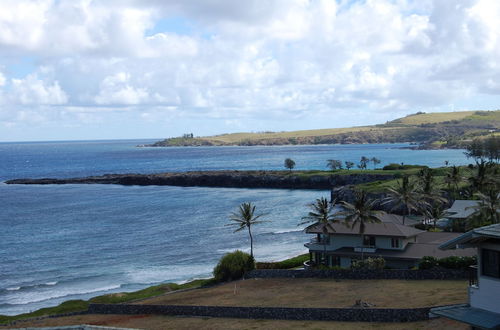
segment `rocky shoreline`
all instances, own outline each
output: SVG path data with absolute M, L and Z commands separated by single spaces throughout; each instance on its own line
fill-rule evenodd
M 9 180 L 4 183 L 9 184 L 104 184 L 137 185 L 143 186 L 154 185 L 218 187 L 251 188 L 305 189 L 329 190 L 335 187 L 394 179 L 394 174 L 362 174 L 356 173 L 352 174 L 330 175 L 326 174 L 310 175 L 300 173 L 277 171 L 200 171 L 198 172 L 191 172 L 147 174 L 107 174 L 100 176 L 94 176 L 75 178 L 65 178 L 61 179 L 51 178 L 29 179 L 31 178 Z

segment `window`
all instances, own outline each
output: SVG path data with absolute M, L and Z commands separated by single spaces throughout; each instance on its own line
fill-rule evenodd
M 363 245 L 364 246 L 375 246 L 376 244 L 375 240 L 375 236 L 364 236 Z
M 400 240 L 397 238 L 391 238 L 391 247 L 394 248 L 399 248 L 400 246 Z
M 487 249 L 482 249 L 482 258 L 481 262 L 482 274 L 483 275 L 500 278 L 500 251 L 496 251 Z

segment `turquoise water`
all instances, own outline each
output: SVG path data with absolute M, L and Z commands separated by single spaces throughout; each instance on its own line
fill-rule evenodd
M 208 276 L 219 258 L 225 253 L 236 249 L 249 250 L 249 241 L 246 232 L 233 233 L 227 225 L 229 215 L 241 202 L 254 201 L 259 211 L 267 213 L 269 222 L 255 227 L 255 256 L 261 260 L 278 260 L 305 252 L 304 244 L 309 239 L 296 224 L 308 211 L 306 204 L 330 193 L 325 191 L 256 189 L 225 189 L 221 188 L 94 185 L 30 186 L 0 184 L 0 314 L 16 314 L 54 305 L 69 299 L 85 299 L 105 293 L 136 290 L 160 282 L 180 282 Z M 95 141 L 91 142 L 0 143 L 0 180 L 24 177 L 68 177 L 110 173 L 148 173 L 166 171 L 231 169 L 282 169 L 284 159 L 290 157 L 296 161 L 298 169 L 324 169 L 329 158 L 356 161 L 362 156 L 381 158 L 382 165 L 392 162 L 417 163 L 440 167 L 446 159 L 452 164 L 468 164 L 461 150 L 417 151 L 399 148 L 407 145 L 362 145 L 183 148 L 138 148 L 134 146 L 150 141 Z

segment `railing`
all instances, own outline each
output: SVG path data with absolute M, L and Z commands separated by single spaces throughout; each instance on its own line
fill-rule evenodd
M 312 238 L 308 244 L 312 244 L 327 245 L 331 242 L 329 241 L 331 240 L 324 238 L 318 240 L 317 238 Z
M 371 246 L 366 245 L 368 246 L 362 246 L 354 247 L 354 252 L 376 252 L 377 249 L 376 246 Z
M 469 266 L 469 286 L 478 286 L 478 269 L 477 265 L 472 265 L 474 266 Z

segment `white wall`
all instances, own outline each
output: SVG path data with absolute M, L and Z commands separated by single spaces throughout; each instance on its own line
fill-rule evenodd
M 481 275 L 481 270 L 482 266 L 481 264 L 482 248 L 486 248 L 492 250 L 500 251 L 500 245 L 496 244 L 486 243 L 481 245 L 478 249 L 479 262 L 478 263 L 478 287 L 472 286 L 469 289 L 470 306 L 483 309 L 500 314 L 500 278 L 489 277 Z

